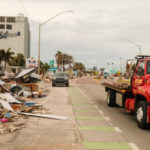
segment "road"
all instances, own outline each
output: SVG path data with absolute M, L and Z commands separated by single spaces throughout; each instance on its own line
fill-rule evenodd
M 142 130 L 137 127 L 136 121 L 133 115 L 128 115 L 123 108 L 112 108 L 107 106 L 106 103 L 106 94 L 103 87 L 101 86 L 100 81 L 97 81 L 91 78 L 83 77 L 85 78 L 78 79 L 76 83 L 76 84 L 87 97 L 94 102 L 94 104 L 98 106 L 98 109 L 104 112 L 104 115 L 108 117 L 113 126 L 117 126 L 122 131 L 121 133 L 124 138 L 130 143 L 134 143 L 140 150 L 148 150 L 150 146 L 149 145 L 150 134 L 150 130 Z
M 41 83 L 47 92 L 47 96 L 35 101 L 42 104 L 46 112 L 55 115 L 61 116 L 65 116 L 68 118 L 65 120 L 60 120 L 48 119 L 33 117 L 29 117 L 26 121 L 26 127 L 12 134 L 0 135 L 0 149 L 3 150 L 50 150 L 95 150 L 138 150 L 148 150 L 149 148 L 150 130 L 142 130 L 137 127 L 136 122 L 134 116 L 125 113 L 124 109 L 120 108 L 115 108 L 107 107 L 106 102 L 106 94 L 103 87 L 101 86 L 100 81 L 95 80 L 90 77 L 84 77 L 70 81 L 70 87 L 51 87 L 51 83 L 43 82 Z

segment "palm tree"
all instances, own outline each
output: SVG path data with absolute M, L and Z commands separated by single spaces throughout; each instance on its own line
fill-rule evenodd
M 63 64 L 63 55 L 61 51 L 59 51 L 55 54 L 57 66 L 58 70 L 60 66 L 61 65 Z
M 6 49 L 8 50 L 4 52 L 4 61 L 5 63 L 4 68 L 4 72 L 6 68 L 6 64 L 10 62 L 10 60 L 14 60 L 13 59 L 12 55 L 14 55 L 14 52 L 9 51 L 12 49 L 10 48 L 8 49 Z
M 85 71 L 85 67 L 83 63 L 77 62 L 76 62 L 73 67 L 75 69 L 73 70 L 78 70 L 84 72 Z
M 67 55 L 66 62 L 67 66 L 68 64 L 70 69 L 72 62 L 73 64 L 73 57 L 71 55 Z
M 16 57 L 15 56 L 13 60 L 10 60 L 9 64 L 13 66 L 24 66 L 25 64 L 25 59 L 23 54 L 22 53 L 18 53 Z
M 68 55 L 67 54 L 63 54 L 63 61 L 62 59 L 63 67 L 63 72 L 65 70 L 65 66 L 67 63 L 68 59 Z
M 50 67 L 51 66 L 47 63 L 42 63 L 41 61 L 41 65 L 40 69 L 41 67 L 41 72 L 44 74 L 47 72 Z
M 1 63 L 4 59 L 5 50 L 4 49 L 0 49 L 0 65 L 1 67 Z
M 57 66 L 58 70 L 62 64 L 63 66 L 63 70 L 65 70 L 65 65 L 69 65 L 69 69 L 70 67 L 73 62 L 73 57 L 65 53 L 63 53 L 60 51 L 59 51 L 55 54 Z

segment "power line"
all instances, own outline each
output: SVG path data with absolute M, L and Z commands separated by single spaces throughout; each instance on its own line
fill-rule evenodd
M 29 14 L 22 1 L 23 0 L 19 0 L 19 2 L 21 5 L 24 11 L 27 15 L 27 17 L 33 19 L 33 17 Z
M 28 17 L 29 15 L 29 14 L 25 7 L 24 6 L 23 2 L 20 0 L 19 1 L 21 5 L 24 10 L 24 11 L 27 15 Z

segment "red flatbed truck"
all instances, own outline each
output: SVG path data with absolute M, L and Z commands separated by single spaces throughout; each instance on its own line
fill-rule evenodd
M 108 83 L 103 83 L 104 87 L 105 85 L 105 90 L 107 93 L 107 105 L 111 107 L 111 106 L 115 106 L 118 105 L 122 107 L 125 107 L 127 113 L 132 113 L 134 112 L 136 118 L 137 124 L 139 128 L 144 129 L 148 128 L 150 124 L 150 56 L 144 55 L 137 55 L 139 56 L 135 57 L 137 60 L 133 74 L 133 75 L 131 78 L 131 82 L 129 86 L 126 85 L 120 86 L 114 84 Z

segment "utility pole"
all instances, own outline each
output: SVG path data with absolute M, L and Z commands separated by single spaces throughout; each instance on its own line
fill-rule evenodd
M 64 13 L 69 12 L 74 12 L 71 10 L 67 10 L 69 11 L 64 11 L 60 12 L 54 16 L 45 21 L 41 23 L 39 23 L 39 37 L 38 50 L 38 74 L 40 74 L 40 43 L 41 31 L 41 27 L 49 22 L 54 19 L 58 16 Z
M 126 39 L 124 40 L 126 40 L 134 45 L 138 47 L 139 51 L 139 55 L 143 55 L 142 54 L 141 50 L 142 51 L 141 49 L 141 45 L 138 44 L 130 40 Z

